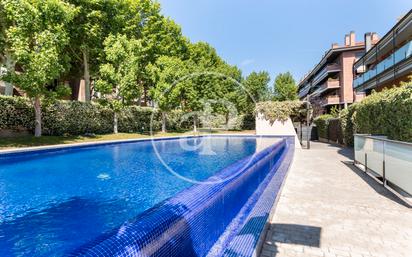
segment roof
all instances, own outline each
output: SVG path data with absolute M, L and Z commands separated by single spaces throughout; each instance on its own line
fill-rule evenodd
M 408 19 L 412 18 L 412 8 L 408 13 L 403 16 L 390 30 L 367 52 L 360 58 L 354 63 L 354 66 L 358 66 L 360 62 L 362 62 L 365 56 L 367 56 L 370 52 L 375 51 L 376 51 L 376 49 L 381 47 L 381 45 L 385 43 L 388 39 L 388 38 L 392 37 L 393 33 L 393 31 L 399 27 Z
M 298 86 L 300 89 L 302 85 L 306 83 L 307 80 L 318 72 L 327 62 L 327 60 L 343 52 L 349 51 L 360 50 L 364 49 L 364 43 L 360 42 L 356 42 L 354 46 L 342 46 L 334 48 L 329 49 L 316 66 L 299 82 Z

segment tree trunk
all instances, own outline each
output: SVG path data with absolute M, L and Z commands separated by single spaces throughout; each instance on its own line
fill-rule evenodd
M 90 84 L 91 78 L 90 80 L 89 62 L 89 58 L 88 53 L 86 49 L 85 48 L 82 52 L 83 58 L 84 74 L 85 86 L 85 101 L 88 102 L 91 100 Z
M 194 122 L 193 120 L 194 127 L 193 132 L 195 132 L 196 134 L 197 130 L 197 115 L 195 115 L 193 116 Z
M 42 134 L 42 119 L 41 106 L 40 97 L 36 96 L 34 100 L 35 118 L 35 137 L 40 137 Z
M 118 132 L 118 116 L 117 112 L 114 112 L 113 128 L 114 135 L 115 134 L 119 133 Z
M 143 103 L 142 101 L 141 106 L 146 107 L 148 106 L 147 101 L 147 96 L 148 98 L 147 93 L 148 90 L 146 85 L 143 85 Z
M 229 113 L 226 113 L 225 116 L 225 124 L 226 130 L 229 130 Z
M 14 88 L 12 83 L 6 82 L 4 80 L 5 88 L 5 95 L 8 96 L 13 96 L 13 90 Z
M 8 73 L 14 73 L 15 66 L 15 62 L 12 57 L 10 53 L 7 50 L 4 57 L 5 59 L 5 65 Z M 8 96 L 12 96 L 13 94 L 13 84 L 9 82 L 4 82 L 5 86 L 5 95 Z
M 166 129 L 166 112 L 162 112 L 162 133 L 166 133 L 167 132 Z

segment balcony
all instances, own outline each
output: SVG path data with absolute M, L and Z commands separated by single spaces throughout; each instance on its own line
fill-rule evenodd
M 309 92 L 311 86 L 310 85 L 309 83 L 308 85 L 307 85 L 299 91 L 298 95 L 301 100 L 303 98 L 306 97 Z
M 315 95 L 321 95 L 326 92 L 327 92 L 333 89 L 337 89 L 340 88 L 340 81 L 336 79 L 329 79 L 323 84 L 315 91 Z
M 339 64 L 333 63 L 331 64 L 329 64 L 322 69 L 314 78 L 313 81 L 313 85 L 316 85 L 323 81 L 326 77 L 327 78 L 330 73 L 332 73 L 339 72 L 341 69 Z
M 367 82 L 375 78 L 396 65 L 401 62 L 411 57 L 412 57 L 412 41 L 410 41 L 385 59 L 380 62 L 372 69 L 370 69 L 356 78 L 353 83 L 353 86 L 355 89 L 361 86 Z
M 323 103 L 322 104 L 323 106 L 332 105 L 336 105 L 340 104 L 340 97 L 337 95 L 330 95 L 328 96 L 323 99 Z

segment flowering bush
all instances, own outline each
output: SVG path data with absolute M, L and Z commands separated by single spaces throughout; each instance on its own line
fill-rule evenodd
M 304 107 L 304 103 L 300 101 L 268 101 L 266 102 L 261 102 L 256 105 L 255 113 L 262 113 L 266 119 L 272 123 L 278 120 L 282 121 L 286 121 L 289 117 L 299 115 Z

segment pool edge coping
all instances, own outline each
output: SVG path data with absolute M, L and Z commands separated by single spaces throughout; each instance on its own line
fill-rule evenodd
M 166 140 L 183 138 L 204 137 L 210 136 L 215 137 L 221 136 L 250 137 L 276 137 L 280 138 L 283 137 L 287 137 L 287 135 L 268 135 L 244 134 L 237 134 L 212 134 L 190 135 L 173 136 L 161 137 L 151 137 L 128 139 L 123 139 L 109 140 L 86 142 L 77 143 L 61 144 L 51 145 L 28 147 L 16 148 L 10 149 L 0 150 L 0 157 L 5 156 L 9 154 L 28 153 L 32 152 L 52 150 L 61 150 L 78 147 L 90 147 L 94 146 L 115 144 L 128 143 L 153 140 Z
M 84 146 L 96 146 L 100 145 L 109 144 L 123 143 L 145 141 L 150 140 L 167 139 L 188 138 L 192 137 L 213 136 L 258 136 L 254 134 L 202 134 L 200 135 L 187 135 L 175 136 L 155 137 L 151 137 L 124 139 L 106 140 L 98 141 L 84 142 L 76 143 L 60 144 L 39 146 L 25 147 L 0 150 L 0 155 L 5 154 L 17 153 L 32 152 L 44 150 L 48 150 L 61 149 Z
M 295 161 L 295 157 L 296 149 L 294 146 L 290 153 L 290 159 L 281 184 L 278 192 L 272 205 L 265 225 L 259 237 L 255 248 L 252 257 L 259 257 L 262 253 L 263 247 L 266 241 L 266 238 L 270 228 L 272 219 L 275 215 L 277 208 L 279 202 L 281 197 L 288 177 L 290 173 L 292 167 Z

